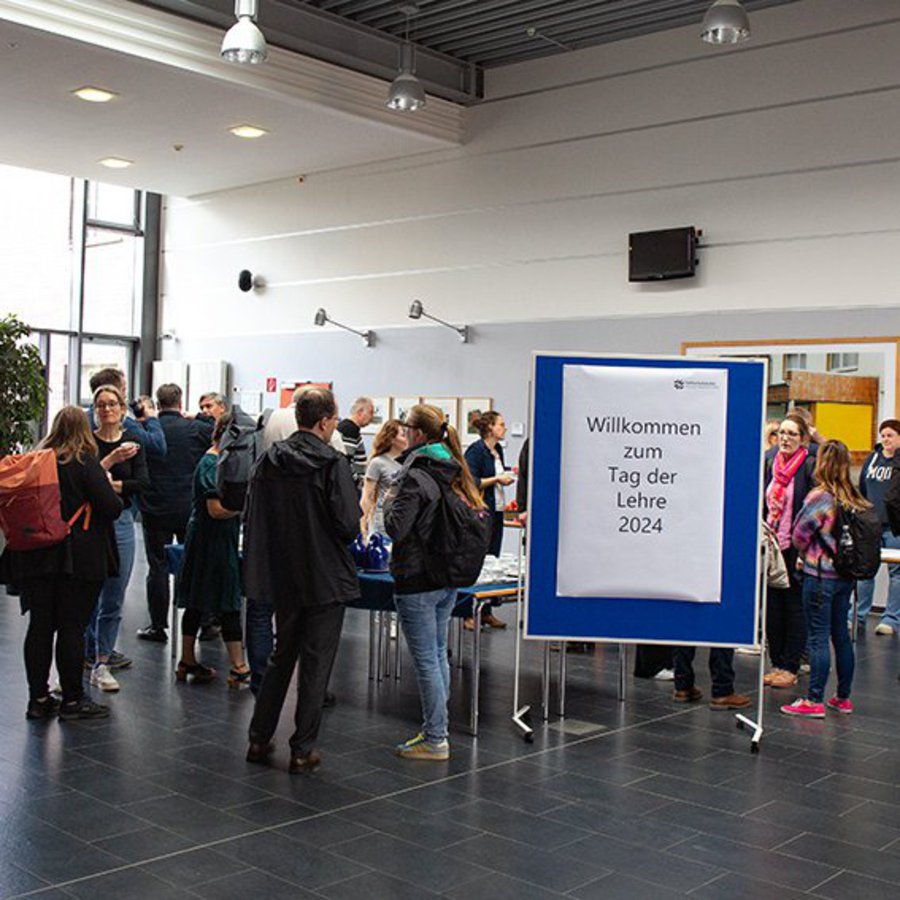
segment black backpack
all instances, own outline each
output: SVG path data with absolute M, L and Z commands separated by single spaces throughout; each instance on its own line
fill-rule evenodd
M 251 470 L 260 452 L 262 431 L 271 412 L 269 409 L 256 419 L 235 405 L 232 410 L 235 418 L 220 439 L 216 475 L 216 484 L 222 506 L 230 511 L 239 511 L 243 510 L 249 483 Z
M 882 527 L 880 519 L 873 507 L 860 510 L 844 507 L 838 503 L 836 507 L 836 519 L 834 533 L 837 548 L 833 560 L 835 571 L 840 577 L 861 580 L 874 578 L 881 565 L 881 547 Z
M 433 525 L 426 549 L 430 572 L 443 587 L 468 587 L 475 583 L 481 571 L 491 539 L 493 524 L 491 512 L 484 508 L 476 509 L 472 507 L 445 483 L 435 479 L 441 493 Z

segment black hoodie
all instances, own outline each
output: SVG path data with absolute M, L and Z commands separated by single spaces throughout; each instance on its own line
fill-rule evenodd
M 404 465 L 385 503 L 384 510 L 386 530 L 393 541 L 391 563 L 391 570 L 398 594 L 420 593 L 448 587 L 436 579 L 428 555 L 428 542 L 434 527 L 434 519 L 441 496 L 438 480 L 449 486 L 459 476 L 460 466 L 439 443 L 413 448 L 398 459 Z
M 244 591 L 247 596 L 267 600 L 283 608 L 345 603 L 359 597 L 360 591 L 354 563 L 348 547 L 358 533 L 361 513 L 348 459 L 310 432 L 298 431 L 285 440 L 277 442 L 259 459 L 252 472 L 245 512 L 244 548 Z

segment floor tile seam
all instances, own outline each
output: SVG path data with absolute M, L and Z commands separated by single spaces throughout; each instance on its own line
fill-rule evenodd
M 691 889 L 685 893 L 689 896 L 693 894 L 693 893 L 724 879 L 733 873 L 727 870 L 721 872 L 706 882 Z
M 832 772 L 826 777 L 831 778 L 838 775 L 838 781 L 841 777 L 846 778 L 857 779 L 870 785 L 880 787 L 887 787 L 897 791 L 900 795 L 900 785 L 894 782 L 888 782 L 875 779 L 860 775 L 842 772 Z
M 522 756 L 459 773 L 383 795 L 356 801 L 350 804 L 272 826 L 265 826 L 227 837 L 218 839 L 147 859 L 136 861 L 88 876 L 57 883 L 53 887 L 60 888 L 84 882 L 101 875 L 131 870 L 139 866 L 174 858 L 197 850 L 213 848 L 237 839 L 263 834 L 301 822 L 360 807 L 377 801 L 407 794 L 425 787 L 453 782 L 466 776 L 492 770 L 519 760 L 536 758 L 569 747 L 588 743 L 641 728 L 648 724 L 680 718 L 695 711 L 691 708 L 671 712 L 657 718 L 573 740 L 555 747 L 544 748 Z M 26 897 L 38 892 L 32 891 L 19 896 Z M 136 803 L 145 801 L 132 801 Z
M 238 870 L 227 875 L 219 875 L 193 883 L 187 886 L 175 881 L 171 881 L 167 878 L 149 871 L 149 869 L 140 870 L 145 874 L 177 889 L 191 891 L 195 888 L 201 887 L 211 882 L 222 880 L 228 877 L 234 877 L 250 871 L 263 871 L 250 864 L 240 863 L 246 867 Z
M 806 893 L 808 893 L 814 896 L 819 896 L 815 893 L 821 888 L 822 888 L 832 881 L 847 873 L 846 869 L 841 868 L 832 875 L 808 889 Z

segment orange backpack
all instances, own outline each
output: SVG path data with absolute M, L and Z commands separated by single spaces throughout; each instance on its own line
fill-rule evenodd
M 56 454 L 48 449 L 16 455 L 12 454 L 0 459 L 0 526 L 6 537 L 8 550 L 27 551 L 58 544 L 67 537 L 73 524 L 84 513 L 83 529 L 88 531 L 91 515 L 90 503 L 83 503 L 68 521 L 62 518 Z

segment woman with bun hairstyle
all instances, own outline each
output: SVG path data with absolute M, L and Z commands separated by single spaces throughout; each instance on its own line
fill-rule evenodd
M 113 525 L 124 505 L 111 484 L 107 471 L 114 463 L 115 451 L 101 462 L 86 412 L 77 406 L 65 406 L 56 414 L 50 431 L 38 448 L 53 450 L 56 460 L 61 500 L 61 518 L 70 524 L 70 534 L 60 544 L 12 554 L 12 573 L 20 587 L 23 607 L 30 615 L 24 650 L 29 696 L 26 716 L 30 719 L 46 719 L 58 714 L 61 720 L 106 717 L 110 708 L 93 702 L 84 690 L 82 681 L 84 634 L 104 581 L 118 570 L 118 560 Z M 62 704 L 50 697 L 48 679 L 54 654 L 62 691 Z
M 490 410 L 483 413 L 475 423 L 481 438 L 466 449 L 465 459 L 482 493 L 482 498 L 493 519 L 492 539 L 487 553 L 496 557 L 500 555 L 503 535 L 505 499 L 504 488 L 512 483 L 514 478 L 505 468 L 503 449 L 500 444 L 507 431 L 503 416 L 499 412 Z M 489 610 L 482 617 L 483 624 L 500 630 L 507 625 Z M 474 620 L 468 617 L 464 623 L 468 631 L 474 629 Z
M 106 384 L 96 388 L 93 397 L 94 422 L 98 424 L 94 434 L 101 466 L 108 467 L 111 485 L 123 502 L 123 511 L 113 525 L 119 558 L 119 572 L 105 580 L 85 636 L 85 662 L 92 665 L 90 680 L 92 685 L 106 692 L 117 692 L 121 686 L 111 671 L 129 667 L 133 661 L 115 649 L 127 587 L 132 573 L 135 554 L 135 537 L 134 518 L 138 494 L 150 487 L 146 456 L 141 446 L 124 430 L 123 421 L 128 410 L 125 398 L 117 385 Z
M 403 758 L 441 761 L 449 759 L 448 710 L 450 674 L 447 650 L 449 620 L 456 601 L 456 588 L 441 584 L 434 576 L 435 566 L 429 558 L 429 544 L 438 510 L 442 500 L 442 486 L 453 491 L 473 509 L 484 509 L 481 494 L 463 457 L 456 430 L 447 425 L 442 410 L 430 405 L 414 405 L 409 413 L 405 425 L 409 448 L 400 458 L 402 468 L 385 508 L 385 527 L 393 542 L 391 570 L 395 583 L 395 600 L 402 628 L 414 663 L 423 711 L 423 724 L 420 733 L 396 747 L 397 754 Z
M 839 576 L 834 566 L 838 538 L 836 527 L 838 508 L 859 511 L 871 506 L 850 481 L 850 455 L 846 445 L 832 439 L 819 446 L 814 475 L 817 486 L 809 492 L 793 527 L 793 545 L 800 554 L 804 575 L 802 595 L 807 624 L 811 671 L 807 695 L 781 707 L 781 713 L 798 717 L 825 718 L 824 692 L 830 671 L 830 642 L 833 646 L 838 679 L 836 694 L 827 701 L 827 707 L 839 713 L 848 714 L 854 712 L 850 696 L 855 664 L 853 647 L 847 626 L 853 580 Z
M 770 588 L 768 594 L 766 624 L 768 647 L 772 669 L 764 678 L 765 685 L 777 688 L 789 688 L 797 682 L 800 658 L 806 642 L 806 626 L 801 593 L 802 575 L 797 568 L 797 551 L 792 542 L 793 528 L 807 495 L 814 485 L 815 458 L 810 455 L 806 445 L 810 438 L 809 426 L 803 417 L 792 413 L 784 417 L 779 427 L 777 452 L 765 461 L 765 516 L 768 525 L 775 531 L 779 548 L 783 553 L 790 581 L 789 587 L 784 589 Z

